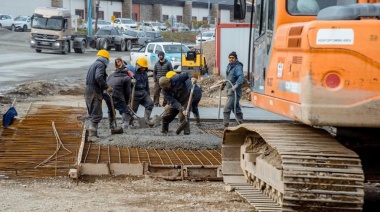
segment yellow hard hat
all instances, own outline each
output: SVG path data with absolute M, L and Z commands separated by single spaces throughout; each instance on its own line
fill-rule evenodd
M 142 57 L 138 59 L 137 58 L 136 64 L 140 66 L 141 67 L 148 68 L 148 63 L 146 58 Z
M 97 54 L 97 56 L 103 57 L 109 60 L 110 60 L 110 55 L 108 51 L 103 49 L 101 50 L 99 50 Z
M 175 71 L 170 71 L 166 73 L 166 77 L 169 78 L 169 79 L 177 74 Z

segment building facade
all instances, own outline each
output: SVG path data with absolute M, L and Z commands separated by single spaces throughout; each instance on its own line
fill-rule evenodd
M 157 21 L 162 22 L 173 18 L 175 22 L 181 22 L 186 24 L 191 28 L 192 20 L 201 21 L 209 21 L 209 23 L 225 23 L 234 22 L 233 17 L 233 6 L 231 1 L 209 0 L 190 0 L 186 1 L 180 0 L 161 0 L 158 5 L 157 0 L 35 0 L 31 1 L 19 0 L 2 0 L 0 3 L 0 13 L 9 14 L 15 17 L 19 15 L 32 15 L 35 8 L 40 6 L 53 7 L 62 7 L 70 9 L 73 15 L 76 15 L 85 20 L 87 20 L 87 13 L 89 4 L 91 3 L 92 9 L 92 18 L 95 18 L 96 5 L 99 3 L 99 19 L 102 19 L 110 21 L 112 16 L 127 18 L 131 18 L 138 22 L 149 21 Z M 248 22 L 250 13 L 247 13 L 246 23 Z

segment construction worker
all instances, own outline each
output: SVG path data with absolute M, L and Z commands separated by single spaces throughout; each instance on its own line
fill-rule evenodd
M 224 120 L 223 118 L 224 127 L 229 127 L 230 115 L 231 111 L 234 112 L 238 122 L 241 123 L 243 122 L 243 114 L 239 103 L 242 95 L 242 85 L 244 81 L 243 69 L 243 65 L 240 61 L 239 63 L 236 52 L 232 51 L 229 55 L 229 63 L 227 67 L 226 74 L 227 81 L 226 85 L 227 93 L 227 100 L 223 110 Z
M 140 104 L 145 107 L 144 118 L 147 125 L 152 126 L 154 125 L 150 118 L 152 111 L 152 110 L 154 106 L 153 101 L 150 96 L 150 91 L 148 79 L 148 76 L 146 72 L 148 66 L 147 59 L 143 57 L 137 59 L 135 68 L 136 72 L 134 75 L 134 79 L 132 81 L 135 87 L 134 96 L 133 106 L 132 110 L 136 113 Z
M 200 117 L 198 107 L 198 105 L 202 97 L 202 92 L 198 84 L 195 84 L 193 94 L 191 106 L 190 110 L 193 112 L 194 118 L 196 122 L 196 125 L 198 126 L 202 125 L 200 123 Z M 166 77 L 170 79 L 171 78 L 177 74 L 175 71 L 169 71 L 166 75 Z M 186 84 L 189 90 L 191 89 L 192 85 L 191 81 L 188 79 L 187 81 L 186 79 Z
M 119 113 L 122 117 L 123 122 L 122 126 L 126 131 L 129 127 L 129 123 L 131 119 L 131 114 L 126 105 L 129 104 L 131 96 L 131 79 L 128 73 L 130 71 L 134 71 L 133 65 L 132 68 L 133 70 L 128 69 L 124 64 L 123 59 L 119 57 L 115 59 L 115 71 L 108 76 L 107 81 L 108 85 L 113 88 L 112 96 L 112 100 L 108 95 L 109 94 L 104 95 L 104 99 L 106 102 L 108 108 L 108 112 L 109 124 L 110 129 L 115 129 L 115 117 L 113 117 L 114 110 L 112 112 L 112 106 L 110 101 L 114 102 L 114 108 L 119 111 Z
M 159 79 L 159 85 L 163 90 L 163 94 L 166 99 L 167 97 L 168 105 L 171 106 L 166 106 L 164 112 L 162 116 L 162 128 L 161 132 L 167 135 L 168 131 L 169 123 L 171 123 L 177 115 L 178 113 L 182 113 L 179 117 L 180 121 L 183 122 L 185 117 L 187 113 L 186 109 L 190 94 L 190 90 L 186 83 L 189 78 L 194 83 L 196 83 L 196 79 L 191 74 L 187 72 L 182 72 L 184 73 L 174 75 L 170 79 L 164 76 Z M 184 130 L 184 134 L 189 136 L 190 132 L 190 126 L 188 122 Z
M 155 82 L 154 87 L 154 105 L 160 107 L 159 100 L 160 98 L 161 88 L 159 85 L 159 81 L 160 77 L 165 76 L 168 71 L 173 71 L 173 68 L 171 62 L 165 59 L 165 54 L 163 51 L 159 51 L 161 52 L 158 52 L 158 56 L 159 60 L 155 63 L 153 74 L 154 82 Z M 167 104 L 167 100 L 164 98 L 162 106 L 164 106 Z
M 98 124 L 101 120 L 103 115 L 102 110 L 103 91 L 108 91 L 106 92 L 112 93 L 113 88 L 109 86 L 106 81 L 107 76 L 106 69 L 109 63 L 110 55 L 107 50 L 100 50 L 97 54 L 97 58 L 95 62 L 91 65 L 87 73 L 86 80 L 86 87 L 84 95 L 85 99 L 90 122 L 88 130 L 89 130 L 89 135 L 88 140 L 93 142 L 97 140 L 98 136 L 97 132 Z

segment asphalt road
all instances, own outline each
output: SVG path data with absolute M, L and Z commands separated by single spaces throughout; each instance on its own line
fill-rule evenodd
M 28 32 L 10 32 L 4 36 L 0 34 L 0 45 L 2 50 L 0 52 L 0 92 L 11 88 L 18 84 L 30 81 L 45 80 L 51 80 L 68 81 L 81 79 L 85 79 L 88 68 L 96 58 L 97 50 L 88 48 L 84 54 L 78 54 L 73 51 L 66 55 L 46 50 L 41 53 L 36 53 L 35 50 L 30 48 L 27 40 L 26 42 L 24 38 L 28 39 Z M 107 71 L 108 72 L 112 71 L 114 66 L 113 62 L 116 57 L 120 56 L 125 60 L 129 59 L 129 52 L 118 52 L 111 49 L 111 61 Z M 6 39 L 12 35 L 12 40 L 8 40 Z

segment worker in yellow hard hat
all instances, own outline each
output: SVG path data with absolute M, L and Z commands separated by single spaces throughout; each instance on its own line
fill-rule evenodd
M 141 105 L 145 108 L 144 115 L 145 120 L 146 124 L 147 124 L 152 127 L 154 124 L 151 119 L 150 117 L 154 106 L 152 98 L 150 96 L 150 91 L 148 77 L 147 73 L 148 63 L 146 58 L 142 57 L 136 61 L 136 65 L 135 68 L 136 72 L 132 81 L 134 88 L 133 100 L 132 105 L 132 110 L 136 113 L 137 113 L 139 105 Z
M 103 116 L 102 109 L 103 91 L 107 90 L 106 91 L 111 93 L 113 89 L 107 84 L 106 80 L 107 76 L 106 69 L 109 63 L 110 55 L 108 51 L 103 49 L 97 52 L 97 57 L 98 57 L 94 63 L 90 66 L 87 73 L 86 82 L 86 87 L 84 95 L 86 103 L 89 119 L 90 123 L 88 128 L 89 134 L 88 140 L 92 142 L 97 140 L 98 136 L 97 134 L 98 124 L 101 120 Z
M 190 108 L 193 113 L 195 121 L 196 121 L 196 125 L 198 126 L 202 125 L 200 123 L 200 117 L 198 107 L 198 105 L 202 97 L 202 92 L 198 84 L 195 84 L 194 87 L 193 96 L 191 106 L 191 108 Z M 178 74 L 174 71 L 170 71 L 166 74 L 166 78 L 170 79 Z M 185 82 L 189 90 L 191 89 L 192 85 L 191 81 L 188 78 Z

